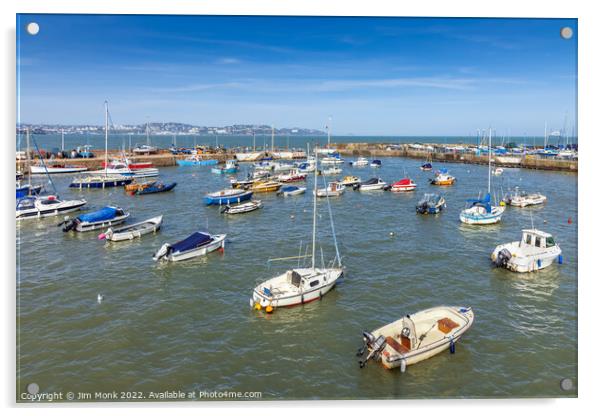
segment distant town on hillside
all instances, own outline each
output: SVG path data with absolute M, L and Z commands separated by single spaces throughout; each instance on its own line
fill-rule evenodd
M 146 134 L 148 125 L 148 132 L 152 135 L 224 135 L 240 136 L 265 135 L 272 135 L 272 127 L 268 125 L 259 125 L 239 124 L 228 126 L 215 127 L 207 126 L 198 126 L 182 123 L 168 122 L 164 123 L 154 122 L 153 123 L 132 125 L 110 125 L 110 132 L 115 134 Z M 34 134 L 104 134 L 104 126 L 96 125 L 36 124 L 20 123 L 16 129 L 17 133 L 23 133 L 27 130 Z M 277 135 L 305 136 L 310 135 L 325 135 L 326 132 L 319 130 L 296 127 L 290 128 L 274 128 L 274 134 Z

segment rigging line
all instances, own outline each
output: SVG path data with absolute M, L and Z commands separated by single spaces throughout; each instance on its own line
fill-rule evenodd
M 51 184 L 54 191 L 54 193 L 60 200 L 57 190 L 51 177 L 48 172 L 48 169 L 46 164 L 41 154 L 36 141 L 35 138 L 32 137 L 33 142 L 37 152 L 40 158 L 40 160 L 45 170 L 47 176 Z
M 334 224 L 331 207 L 329 198 L 328 193 L 328 189 L 326 185 L 326 180 L 324 176 L 323 175 L 323 179 L 326 189 L 327 189 L 326 196 L 327 204 L 330 218 L 331 228 L 333 236 L 334 244 L 335 246 L 336 256 L 339 267 L 341 267 L 341 263 L 342 264 L 337 241 L 336 236 Z

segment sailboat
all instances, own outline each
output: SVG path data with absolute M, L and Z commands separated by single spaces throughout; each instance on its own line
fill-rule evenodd
M 461 211 L 459 218 L 461 222 L 468 224 L 479 225 L 493 224 L 501 221 L 501 217 L 505 210 L 505 204 L 503 203 L 497 206 L 491 204 L 491 128 L 489 129 L 488 168 L 488 191 L 484 198 L 472 199 L 467 200 L 469 207 Z
M 313 219 L 311 267 L 291 269 L 260 284 L 254 288 L 250 303 L 251 307 L 261 311 L 264 307 L 267 313 L 272 312 L 274 308 L 299 305 L 319 299 L 336 285 L 338 279 L 343 276 L 343 270 L 334 232 L 334 227 L 331 214 L 331 224 L 336 252 L 336 260 L 328 267 L 316 268 L 316 237 L 317 215 L 317 169 L 314 173 Z M 329 200 L 327 196 L 328 207 L 330 212 Z M 306 256 L 292 257 L 301 259 Z M 318 158 L 318 152 L 316 151 L 316 162 Z
M 131 183 L 133 178 L 124 176 L 119 174 L 115 175 L 109 175 L 108 172 L 109 167 L 108 158 L 108 102 L 105 100 L 105 152 L 104 171 L 104 175 L 99 175 L 76 178 L 72 182 L 68 187 L 77 188 L 102 188 L 123 186 Z
M 29 196 L 41 194 L 44 186 L 40 184 L 36 185 L 32 185 L 31 180 L 31 172 L 28 176 L 28 183 L 22 185 L 21 178 L 18 178 L 16 184 L 16 197 L 17 199 Z M 26 133 L 27 141 L 27 149 L 26 153 L 27 165 L 30 166 L 29 154 L 30 156 L 29 138 L 30 132 L 28 128 Z M 19 169 L 21 164 L 19 158 Z

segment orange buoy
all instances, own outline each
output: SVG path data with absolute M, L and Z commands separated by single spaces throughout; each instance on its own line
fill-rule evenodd
M 265 310 L 266 310 L 267 313 L 272 313 L 273 311 L 273 307 L 270 305 L 268 305 Z

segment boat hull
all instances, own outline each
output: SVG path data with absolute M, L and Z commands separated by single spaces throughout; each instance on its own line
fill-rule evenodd
M 498 253 L 504 249 L 509 250 L 512 255 L 505 266 L 505 268 L 511 271 L 519 273 L 528 273 L 537 271 L 548 267 L 558 260 L 562 253 L 562 251 L 559 246 L 554 246 L 541 252 L 536 255 L 522 255 L 516 251 L 519 246 L 519 241 L 511 243 L 500 245 L 495 248 L 490 257 L 493 263 L 495 264 L 498 257 Z
M 121 179 L 110 179 L 99 181 L 73 181 L 69 186 L 70 188 L 89 189 L 102 189 L 112 187 L 118 187 L 127 185 L 131 183 L 133 179 L 131 178 L 125 178 Z
M 58 207 L 54 207 L 44 210 L 36 209 L 36 208 L 19 212 L 17 212 L 16 216 L 16 220 L 22 220 L 36 218 L 42 218 L 51 217 L 63 214 L 80 210 L 87 202 L 84 200 L 79 200 L 75 201 L 67 201 L 71 203 L 64 203 L 64 205 Z
M 76 166 L 66 167 L 57 167 L 47 166 L 46 168 L 42 166 L 38 166 L 32 165 L 34 166 L 30 166 L 30 170 L 31 174 L 55 174 L 74 173 L 81 172 L 89 170 L 87 167 Z
M 130 214 L 126 213 L 125 215 L 119 216 L 109 220 L 105 220 L 96 222 L 78 222 L 75 227 L 74 230 L 78 232 L 87 232 L 107 228 L 111 226 L 121 224 L 129 218 Z
M 223 249 L 225 244 L 225 233 L 220 235 L 216 235 L 214 239 L 209 243 L 201 247 L 190 250 L 183 252 L 173 252 L 168 256 L 166 260 L 169 261 L 174 262 L 186 260 L 196 257 L 206 255 L 210 253 L 219 249 Z
M 113 230 L 109 228 L 104 235 L 107 241 L 115 242 L 132 240 L 136 238 L 140 238 L 144 235 L 159 231 L 162 223 L 162 215 L 148 220 L 125 227 L 117 228 Z
M 251 199 L 254 192 L 248 191 L 238 194 L 232 195 L 216 196 L 218 195 L 213 196 L 209 195 L 205 196 L 204 199 L 206 205 L 227 205 L 239 203 Z

